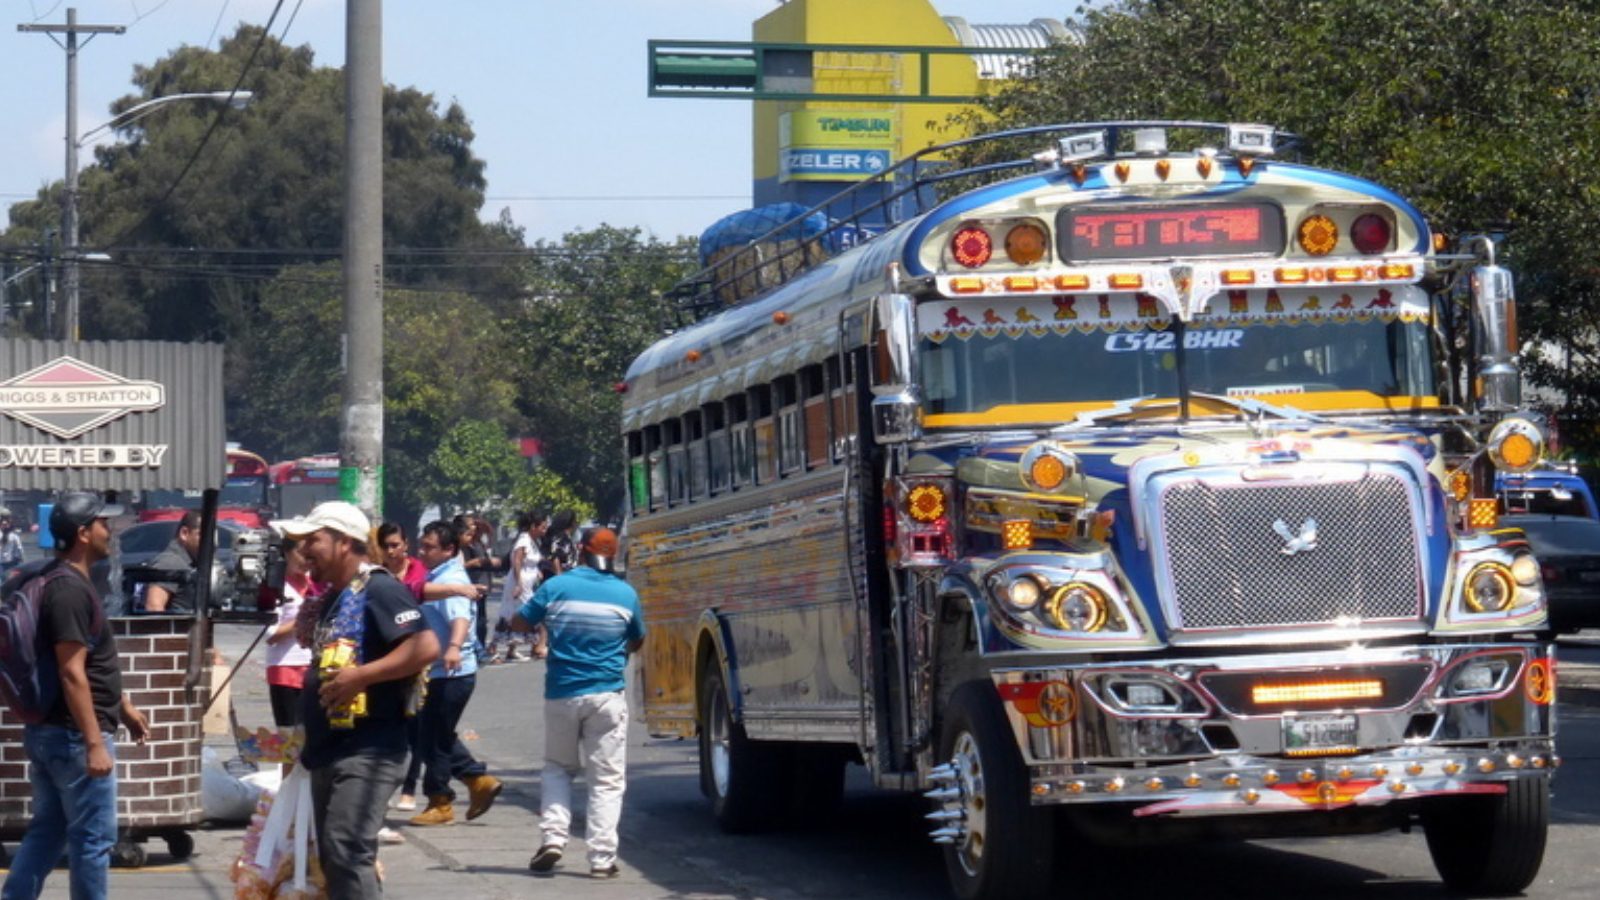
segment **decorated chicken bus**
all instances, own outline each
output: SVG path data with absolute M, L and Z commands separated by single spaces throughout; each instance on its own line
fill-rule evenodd
M 998 899 L 1044 891 L 1082 855 L 1082 834 L 1116 840 L 1347 834 L 1421 825 L 1442 880 L 1463 892 L 1513 893 L 1533 880 L 1543 857 L 1554 756 L 1554 662 L 1539 569 L 1520 532 L 1496 527 L 1495 474 L 1536 468 L 1545 447 L 1541 421 L 1521 409 L 1511 280 L 1486 240 L 1466 239 L 1454 253 L 1404 198 L 1361 178 L 1285 161 L 1292 138 L 1265 126 L 1117 121 L 992 135 L 993 146 L 1039 150 L 954 172 L 948 144 L 898 164 L 877 182 L 879 236 L 840 253 L 773 234 L 680 287 L 686 308 L 704 313 L 639 356 L 622 384 L 630 502 L 628 568 L 652 626 L 641 664 L 645 719 L 653 733 L 698 738 L 702 787 L 721 826 L 738 831 L 830 808 L 848 762 L 864 763 L 879 786 L 924 792 L 955 895 Z

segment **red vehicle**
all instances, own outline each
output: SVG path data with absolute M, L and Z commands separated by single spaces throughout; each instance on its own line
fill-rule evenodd
M 271 482 L 268 464 L 264 458 L 252 452 L 230 447 L 227 451 L 227 474 L 219 496 L 218 519 L 249 528 L 264 528 L 272 516 L 269 490 Z M 157 490 L 147 492 L 138 518 L 140 522 L 163 521 L 180 518 L 186 510 L 201 508 L 202 491 Z
M 336 454 L 318 454 L 278 463 L 271 466 L 271 480 L 275 491 L 277 516 L 281 518 L 289 518 L 306 515 L 316 504 L 329 500 L 339 500 L 342 496 L 339 482 L 340 460 Z

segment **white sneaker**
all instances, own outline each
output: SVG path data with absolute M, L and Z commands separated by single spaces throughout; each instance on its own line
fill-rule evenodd
M 405 842 L 405 838 L 401 833 L 394 829 L 385 826 L 381 828 L 378 834 L 378 839 L 381 844 L 400 844 Z
M 414 795 L 402 793 L 398 795 L 392 804 L 393 808 L 400 811 L 414 811 L 418 808 Z

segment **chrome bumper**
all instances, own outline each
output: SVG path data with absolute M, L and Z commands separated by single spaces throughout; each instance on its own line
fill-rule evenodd
M 1554 646 L 1525 643 L 1369 648 L 1086 665 L 1057 665 L 998 669 L 991 673 L 1028 769 L 1035 804 L 1137 802 L 1136 815 L 1217 815 L 1342 808 L 1434 795 L 1502 792 L 1511 779 L 1547 776 L 1559 762 L 1554 753 Z M 1295 690 L 1367 692 L 1364 699 L 1311 701 L 1259 700 L 1255 688 L 1264 686 Z

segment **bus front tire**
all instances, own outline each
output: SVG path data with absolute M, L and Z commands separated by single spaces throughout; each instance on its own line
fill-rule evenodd
M 994 900 L 1045 895 L 1051 887 L 1054 834 L 1052 810 L 1030 804 L 1027 771 L 993 685 L 986 680 L 964 684 L 953 693 L 941 728 L 939 759 L 954 766 L 965 815 L 961 837 L 942 848 L 948 878 L 954 893 L 962 900 Z
M 741 724 L 733 720 L 730 700 L 720 671 L 712 667 L 703 678 L 700 691 L 699 762 L 702 790 L 710 798 L 714 817 L 722 831 L 738 834 L 760 831 L 774 824 L 774 814 L 783 808 L 778 790 L 783 783 L 783 773 L 779 771 L 777 748 L 749 740 Z
M 1518 894 L 1534 881 L 1542 862 L 1547 839 L 1549 812 L 1548 784 L 1546 778 L 1520 778 L 1508 783 L 1504 794 L 1434 800 L 1423 812 L 1423 827 L 1431 857 L 1445 885 L 1454 891 L 1473 896 L 1500 896 Z

